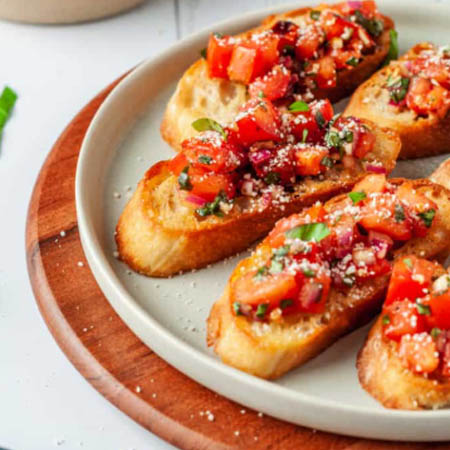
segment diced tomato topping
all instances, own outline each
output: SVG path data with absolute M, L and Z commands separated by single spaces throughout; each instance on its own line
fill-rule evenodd
M 234 39 L 228 36 L 222 37 L 216 34 L 211 34 L 207 49 L 207 60 L 210 77 L 226 78 L 228 77 L 227 68 L 230 62 L 234 46 L 233 40 Z
M 395 240 L 404 241 L 409 240 L 412 236 L 412 223 L 407 210 L 394 195 L 387 194 L 379 194 L 364 201 L 361 214 L 360 224 L 367 230 L 377 231 L 386 234 Z
M 386 297 L 385 306 L 399 300 L 407 299 L 413 302 L 418 298 L 422 298 L 431 285 L 432 278 L 436 268 L 435 264 L 426 260 L 420 259 L 413 255 L 408 255 L 397 260 L 393 268 L 391 279 Z
M 247 84 L 253 79 L 253 74 L 255 70 L 255 66 L 257 57 L 257 50 L 253 48 L 249 48 L 239 45 L 234 48 L 229 66 L 228 67 L 228 76 L 230 80 L 239 82 Z
M 169 161 L 168 166 L 169 171 L 175 175 L 178 176 L 184 168 L 185 169 L 189 164 L 189 163 L 186 156 L 184 152 L 179 152 L 174 158 Z
M 304 60 L 311 59 L 315 56 L 317 51 L 324 40 L 324 36 L 319 27 L 313 24 L 306 27 L 300 30 L 300 34 L 296 44 L 295 50 L 296 56 L 300 61 Z
M 191 165 L 215 172 L 225 173 L 234 171 L 244 162 L 245 158 L 243 153 L 238 147 L 222 137 L 221 134 L 215 131 L 208 131 L 188 139 L 182 142 L 182 149 L 188 161 Z
M 285 97 L 289 87 L 291 76 L 290 71 L 281 66 L 275 66 L 272 71 L 265 75 L 256 79 L 249 86 L 249 93 L 251 97 L 266 98 L 270 100 L 276 100 Z
M 439 365 L 439 355 L 436 348 L 436 344 L 428 333 L 421 333 L 413 336 L 409 335 L 406 335 L 401 338 L 399 349 L 399 355 L 404 366 L 416 373 L 430 373 L 436 370 Z
M 293 299 L 297 297 L 298 289 L 295 276 L 284 272 L 271 274 L 260 277 L 254 272 L 250 272 L 236 279 L 232 284 L 230 297 L 232 302 L 236 302 L 242 304 L 256 305 L 261 304 L 268 304 L 272 307 L 278 306 L 279 302 L 284 299 Z
M 315 274 L 315 277 L 309 279 L 305 279 L 298 295 L 299 304 L 302 311 L 315 314 L 324 312 L 330 288 L 331 282 L 331 278 L 327 275 L 323 273 Z
M 296 170 L 297 174 L 304 176 L 313 175 L 317 175 L 326 170 L 326 167 L 322 163 L 324 157 L 328 156 L 329 152 L 327 148 L 317 146 L 313 147 L 308 145 L 306 148 L 299 148 L 295 153 L 296 166 Z
M 385 323 L 384 328 L 384 332 L 385 336 L 392 340 L 399 341 L 404 335 L 409 334 L 419 333 L 426 330 L 426 324 L 424 316 L 419 314 L 416 305 L 411 302 L 401 300 L 384 307 L 382 313 L 382 319 Z
M 294 154 L 292 147 L 288 146 L 279 146 L 269 149 L 263 147 L 249 153 L 249 158 L 255 171 L 258 176 L 269 184 L 285 184 L 292 183 L 295 179 Z
M 253 76 L 257 77 L 262 75 L 269 71 L 276 63 L 279 57 L 278 47 L 280 39 L 278 35 L 274 33 L 268 32 L 257 37 L 256 41 L 252 40 L 250 41 L 253 45 L 257 46 L 258 52 L 258 56 L 257 65 L 254 72 Z
M 286 46 L 290 46 L 294 48 L 298 38 L 298 33 L 299 27 L 295 23 L 288 21 L 278 21 L 272 28 L 273 32 L 277 34 L 279 38 L 278 48 L 279 52 L 281 52 L 286 49 Z
M 374 263 L 365 266 L 366 270 L 361 272 L 359 271 L 357 272 L 356 277 L 358 279 L 365 279 L 372 278 L 387 274 L 391 271 L 392 267 L 390 262 L 385 259 L 376 259 Z
M 223 191 L 229 199 L 235 197 L 235 186 L 231 175 L 227 174 L 222 174 L 210 172 L 207 172 L 200 168 L 190 167 L 188 171 L 189 179 L 192 186 L 190 193 L 204 199 L 208 202 L 213 201 L 218 194 Z
M 323 99 L 325 100 L 318 100 L 311 102 L 309 106 L 310 108 L 311 113 L 315 116 L 317 121 L 317 115 L 319 112 L 327 124 L 333 117 L 334 113 L 333 107 L 331 103 L 328 99 Z
M 352 154 L 356 157 L 360 159 L 364 158 L 373 148 L 375 143 L 375 136 L 367 126 L 358 119 L 353 117 L 341 117 L 336 122 L 334 126 L 339 130 L 346 130 L 348 133 L 351 132 L 351 136 Z
M 376 193 L 381 193 L 385 191 L 386 183 L 386 176 L 382 174 L 368 174 L 360 181 L 354 186 L 353 191 L 356 192 L 363 192 L 367 194 Z
M 318 88 L 323 89 L 331 88 L 335 87 L 337 82 L 337 78 L 335 62 L 331 56 L 325 56 L 318 60 L 319 65 L 317 74 L 315 79 L 317 83 Z
M 406 103 L 408 108 L 420 115 L 426 115 L 431 112 L 436 113 L 439 117 L 443 117 L 447 113 L 450 98 L 447 90 L 439 85 L 433 85 L 430 80 L 420 77 L 415 77 L 411 80 L 408 92 L 406 96 Z
M 446 290 L 448 291 L 438 296 L 431 295 L 429 300 L 432 314 L 434 319 L 435 326 L 441 329 L 450 330 L 450 291 Z
M 239 132 L 239 138 L 242 144 L 248 146 L 258 141 L 272 140 L 276 141 L 280 141 L 280 132 L 281 120 L 279 112 L 268 99 L 251 99 L 241 107 L 241 111 L 236 121 Z

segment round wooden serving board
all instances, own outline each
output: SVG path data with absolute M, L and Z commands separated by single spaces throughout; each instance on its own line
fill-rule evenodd
M 149 430 L 182 449 L 196 450 L 205 449 L 228 449 L 381 450 L 401 449 L 405 450 L 450 449 L 448 444 L 405 444 L 365 440 L 319 432 L 286 423 L 251 411 L 210 391 L 171 367 L 142 343 L 116 314 L 99 288 L 88 266 L 81 246 L 77 224 L 74 187 L 77 161 L 82 141 L 93 116 L 112 89 L 121 80 L 117 80 L 94 99 L 74 118 L 55 144 L 42 168 L 34 189 L 29 208 L 26 238 L 28 269 L 33 289 L 41 312 L 56 341 L 77 369 L 98 391 L 123 412 Z

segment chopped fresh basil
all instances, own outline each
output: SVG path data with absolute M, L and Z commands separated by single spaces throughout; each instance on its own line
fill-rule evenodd
M 17 99 L 17 94 L 10 87 L 6 86 L 3 90 L 0 99 L 0 138 L 3 129 L 5 125 L 11 114 L 11 112 Z
M 313 270 L 309 268 L 304 268 L 302 272 L 306 277 L 311 278 L 315 276 L 316 274 L 317 273 Z
M 274 274 L 282 272 L 283 268 L 283 263 L 280 261 L 276 259 L 273 259 L 271 262 L 271 266 L 269 270 L 270 274 Z
M 309 111 L 309 107 L 307 103 L 302 101 L 296 101 L 289 105 L 288 109 L 292 112 L 305 112 Z
M 386 325 L 390 323 L 390 319 L 389 315 L 384 315 L 382 318 L 382 324 L 385 325 Z
M 401 77 L 396 79 L 392 79 L 389 75 L 387 82 L 387 85 L 391 99 L 396 103 L 400 103 L 406 96 L 410 83 L 410 79 L 405 77 Z
M 366 193 L 361 191 L 355 191 L 347 194 L 350 199 L 352 200 L 354 206 L 355 205 L 356 205 L 367 197 Z
M 330 234 L 330 231 L 325 223 L 311 223 L 298 226 L 289 230 L 285 232 L 285 236 L 290 239 L 297 239 L 308 242 L 311 241 L 319 242 L 325 238 Z
M 282 299 L 280 303 L 280 309 L 284 310 L 285 309 L 293 305 L 293 300 L 289 299 Z
M 391 29 L 389 33 L 390 37 L 390 44 L 389 48 L 388 53 L 383 63 L 383 67 L 389 64 L 392 60 L 396 60 L 398 57 L 399 52 L 398 41 L 398 33 L 395 29 Z
M 305 128 L 304 130 L 303 128 L 302 135 L 302 143 L 306 143 L 306 140 L 308 136 L 309 132 L 309 130 Z
M 207 49 L 206 47 L 200 50 L 200 54 L 203 59 L 206 59 L 207 57 Z
M 198 157 L 198 161 L 203 164 L 210 165 L 213 161 L 213 159 L 209 156 L 205 155 L 201 155 Z
M 295 50 L 294 46 L 288 44 L 283 47 L 282 52 L 285 55 L 290 55 L 294 56 L 295 54 Z
M 346 64 L 351 66 L 356 67 L 359 63 L 359 59 L 356 58 L 356 57 L 353 57 L 349 58 L 346 62 Z
M 399 203 L 396 203 L 394 209 L 394 218 L 396 222 L 400 222 L 399 223 L 404 221 L 406 216 L 405 215 L 404 207 Z
M 267 275 L 268 271 L 269 270 L 267 266 L 263 266 L 259 268 L 254 276 L 254 278 L 260 279 Z
M 188 174 L 189 166 L 186 166 L 181 172 L 179 175 L 178 180 L 179 185 L 182 190 L 188 190 L 188 191 L 192 189 L 192 185 Z
M 339 148 L 341 145 L 341 139 L 338 132 L 333 130 L 331 130 L 326 133 L 325 137 L 325 141 L 328 147 Z
M 321 161 L 321 165 L 322 165 L 328 168 L 332 168 L 334 165 L 333 159 L 327 156 L 325 156 Z
M 223 217 L 223 213 L 220 208 L 220 202 L 229 202 L 224 192 L 222 191 L 215 197 L 214 201 L 205 204 L 203 207 L 196 209 L 196 213 L 201 217 L 205 217 L 213 214 L 219 217 Z
M 436 339 L 442 332 L 442 330 L 436 327 L 434 327 L 431 331 L 430 333 L 433 338 Z
M 354 135 L 352 131 L 347 130 L 346 129 L 344 133 L 344 137 L 343 139 L 348 143 L 352 143 L 354 139 Z
M 311 10 L 310 13 L 310 18 L 315 21 L 319 20 L 321 13 L 320 11 L 316 10 Z
M 280 180 L 280 175 L 276 172 L 269 172 L 264 178 L 265 183 L 266 183 L 269 185 L 273 184 L 277 184 Z
M 241 310 L 241 306 L 239 302 L 233 302 L 232 307 L 233 305 L 233 310 L 235 314 L 235 315 L 240 316 L 238 315 L 243 315 Z
M 259 91 L 258 96 L 260 98 L 265 98 L 265 95 L 263 91 L 261 91 L 263 90 Z
M 224 129 L 219 123 L 212 119 L 208 118 L 201 118 L 192 122 L 192 126 L 195 130 L 200 132 L 203 131 L 211 130 L 219 132 L 222 136 L 225 141 L 227 140 L 227 135 Z
M 332 127 L 337 120 L 341 117 L 342 113 L 336 113 L 332 118 L 329 123 L 329 127 Z
M 289 253 L 290 249 L 290 246 L 288 245 L 284 245 L 274 250 L 273 253 L 276 258 L 280 258 L 285 256 Z
M 409 258 L 404 258 L 403 261 L 407 267 L 411 270 L 412 270 L 413 266 L 412 260 Z
M 418 214 L 421 219 L 422 219 L 424 223 L 427 228 L 431 227 L 432 223 L 436 213 L 436 210 L 432 209 L 429 210 Z
M 317 111 L 315 115 L 315 118 L 317 123 L 320 128 L 325 128 L 326 124 L 325 118 L 321 112 L 322 111 Z
M 418 313 L 421 315 L 431 315 L 431 311 L 430 306 L 419 303 L 419 301 L 416 301 L 416 305 Z
M 362 26 L 368 33 L 375 37 L 377 37 L 383 32 L 384 28 L 383 22 L 377 19 L 369 19 L 364 16 L 358 9 L 354 14 L 356 19 L 356 22 Z
M 221 39 L 223 38 L 223 34 L 222 34 L 218 32 L 214 32 L 213 34 L 217 39 Z
M 266 313 L 268 308 L 268 304 L 259 304 L 256 311 L 256 316 L 261 319 L 264 318 L 264 317 Z

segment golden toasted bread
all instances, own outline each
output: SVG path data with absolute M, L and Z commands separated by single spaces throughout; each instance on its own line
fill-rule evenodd
M 185 72 L 167 106 L 161 126 L 161 136 L 176 150 L 181 150 L 181 142 L 197 133 L 191 125 L 195 120 L 204 117 L 212 118 L 223 125 L 233 121 L 239 111 L 240 106 L 250 98 L 245 85 L 240 83 L 216 78 L 209 77 L 207 64 L 206 60 L 202 59 L 197 61 Z M 389 31 L 395 26 L 390 18 L 383 16 L 384 30 L 376 40 L 377 45 L 373 53 L 365 55 L 358 66 L 349 70 L 345 69 L 338 72 L 336 88 L 316 89 L 312 91 L 314 98 L 327 98 L 333 102 L 339 101 L 349 95 L 365 80 L 377 70 L 389 51 L 390 39 Z M 273 15 L 266 18 L 260 26 L 239 35 L 241 37 L 248 36 L 253 33 L 269 29 L 279 20 L 289 20 L 301 26 L 305 16 L 309 14 L 312 8 L 308 7 L 281 14 Z
M 380 308 L 389 280 L 389 274 L 378 276 L 350 288 L 347 295 L 331 287 L 324 313 L 317 314 L 300 314 L 284 318 L 279 322 L 263 322 L 250 320 L 246 317 L 233 314 L 230 302 L 230 284 L 239 273 L 248 260 L 243 260 L 235 270 L 221 299 L 216 302 L 211 311 L 208 321 L 207 342 L 225 363 L 256 376 L 269 379 L 274 379 L 316 356 L 342 336 L 367 323 Z M 395 259 L 407 254 L 419 255 L 424 258 L 436 258 L 448 255 L 450 238 L 450 190 L 426 180 L 416 180 L 412 182 L 415 189 L 434 201 L 438 206 L 438 211 L 426 238 L 413 238 L 402 247 L 394 252 Z M 345 196 L 339 196 L 326 203 L 325 208 L 329 210 Z M 408 180 L 394 179 L 390 183 L 401 184 Z
M 186 270 L 197 269 L 246 249 L 253 242 L 265 235 L 279 218 L 293 213 L 320 200 L 325 200 L 337 194 L 351 190 L 353 186 L 365 173 L 359 163 L 354 169 L 333 168 L 328 170 L 325 177 L 308 177 L 294 186 L 292 193 L 275 196 L 275 200 L 266 205 L 264 198 L 236 197 L 232 210 L 223 217 L 212 215 L 202 218 L 195 214 L 195 206 L 183 200 L 186 191 L 179 192 L 177 178 L 169 172 L 166 161 L 162 161 L 150 168 L 140 182 L 136 191 L 124 210 L 117 225 L 116 238 L 120 258 L 136 271 L 151 276 L 166 277 Z M 400 150 L 400 142 L 398 136 L 390 130 L 382 129 L 373 124 L 366 122 L 376 138 L 373 150 L 365 157 L 369 160 L 374 159 L 383 162 L 385 169 L 389 172 L 394 168 L 396 158 Z M 282 197 L 283 201 L 278 201 L 276 197 Z
M 440 381 L 426 378 L 407 369 L 403 366 L 398 355 L 397 343 L 383 337 L 382 321 L 380 317 L 371 330 L 365 343 L 358 355 L 357 364 L 358 376 L 362 387 L 386 407 L 390 408 L 415 410 L 426 409 L 436 409 L 450 405 L 450 379 Z
M 436 114 L 432 113 L 425 117 L 420 116 L 415 112 L 406 108 L 400 109 L 390 103 L 389 91 L 385 88 L 389 76 L 402 65 L 402 61 L 411 59 L 423 48 L 431 44 L 418 44 L 411 49 L 398 61 L 393 61 L 387 66 L 377 72 L 357 88 L 343 114 L 369 119 L 382 126 L 394 129 L 399 133 L 402 141 L 402 149 L 399 158 L 413 158 L 436 155 L 450 151 L 450 110 L 444 117 L 440 117 Z

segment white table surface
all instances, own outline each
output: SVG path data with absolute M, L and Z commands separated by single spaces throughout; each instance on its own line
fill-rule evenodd
M 65 26 L 37 26 L 0 22 L 0 90 L 6 83 L 18 91 L 19 97 L 13 116 L 6 126 L 0 149 L 0 446 L 11 450 L 84 449 L 112 449 L 116 450 L 169 449 L 173 448 L 135 423 L 96 392 L 72 366 L 56 344 L 40 316 L 30 286 L 25 263 L 24 238 L 26 212 L 33 185 L 44 159 L 62 130 L 78 111 L 104 87 L 138 62 L 163 50 L 176 40 L 211 23 L 246 11 L 281 2 L 276 0 L 234 0 L 228 3 L 221 0 L 150 0 L 139 8 L 120 16 L 98 22 Z

